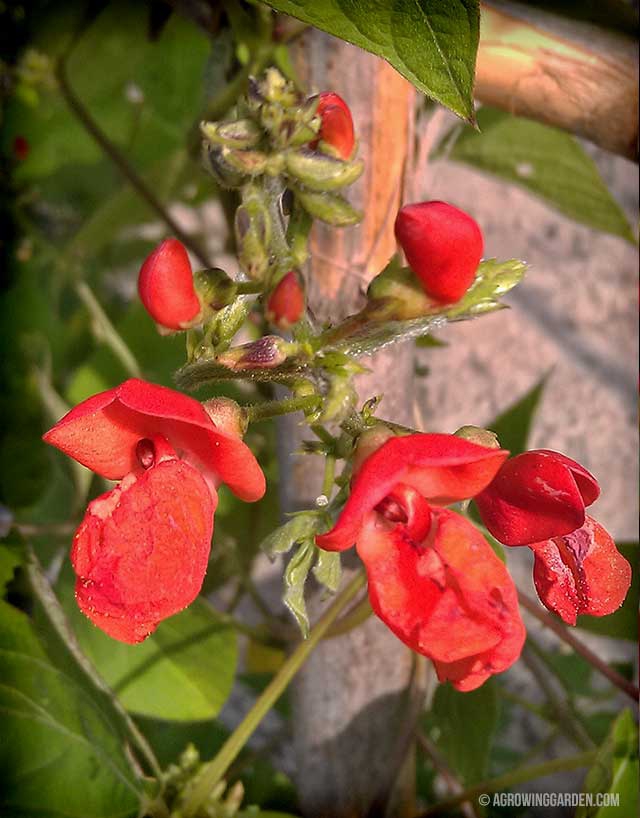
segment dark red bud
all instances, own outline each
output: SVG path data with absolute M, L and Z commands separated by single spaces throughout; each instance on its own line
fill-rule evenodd
M 340 157 L 346 160 L 350 158 L 353 153 L 355 145 L 354 127 L 350 109 L 342 98 L 334 92 L 324 92 L 319 95 L 319 102 L 317 111 L 321 118 L 320 137 L 323 141 L 335 148 Z
M 283 330 L 287 330 L 301 318 L 305 309 L 305 293 L 298 272 L 290 271 L 278 283 L 267 300 L 265 314 L 268 321 Z
M 420 280 L 424 290 L 431 298 L 444 303 L 452 303 L 461 299 L 473 282 L 483 251 L 483 238 L 479 226 L 467 213 L 445 202 L 433 201 L 406 205 L 399 211 L 395 224 L 396 237 L 406 256 L 409 265 Z

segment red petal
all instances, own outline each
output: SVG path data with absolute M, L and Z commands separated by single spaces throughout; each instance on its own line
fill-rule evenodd
M 597 480 L 589 471 L 576 461 L 559 452 L 545 449 L 535 450 L 537 453 L 549 455 L 567 466 L 572 473 L 582 497 L 585 506 L 588 507 L 597 500 L 600 494 L 600 488 Z
M 587 517 L 583 526 L 570 534 L 531 545 L 535 555 L 534 581 L 540 598 L 545 606 L 556 613 L 568 624 L 575 625 L 577 615 L 605 616 L 617 610 L 625 599 L 631 580 L 631 568 L 628 562 L 618 551 L 613 540 L 606 530 L 592 518 Z
M 140 439 L 161 435 L 167 439 L 180 456 L 200 469 L 213 489 L 224 481 L 242 500 L 253 501 L 263 496 L 265 489 L 264 475 L 251 451 L 240 439 L 217 428 L 199 402 L 176 391 L 137 379 L 130 379 L 119 386 L 87 399 L 72 410 L 44 435 L 44 439 L 95 472 L 109 479 L 120 479 L 137 468 L 135 446 Z
M 377 515 L 369 514 L 358 539 L 358 552 L 366 566 L 369 582 L 369 594 L 374 611 L 406 645 L 433 660 L 440 679 L 449 680 L 460 689 L 474 689 L 490 675 L 503 671 L 518 658 L 524 641 L 524 628 L 520 618 L 515 587 L 504 566 L 478 531 L 461 516 L 447 510 L 434 510 L 434 527 L 423 544 L 415 544 L 405 536 L 402 525 L 391 527 Z
M 217 495 L 212 496 L 200 473 L 184 461 L 168 460 L 142 473 L 137 479 L 132 475 L 127 476 L 121 485 L 90 503 L 84 519 L 75 535 L 71 555 L 72 562 L 77 575 L 76 596 L 80 609 L 99 627 L 115 639 L 132 643 L 142 641 L 153 631 L 159 622 L 187 607 L 199 593 L 207 567 Z
M 392 492 L 396 484 L 403 483 L 415 488 L 429 502 L 442 505 L 472 497 L 489 484 L 508 455 L 507 451 L 482 447 L 452 435 L 430 433 L 391 438 L 365 460 L 353 481 L 350 496 L 336 524 L 332 530 L 316 538 L 317 544 L 327 550 L 343 550 L 351 546 L 356 540 L 365 515 Z
M 177 239 L 171 238 L 164 241 L 147 257 L 140 270 L 138 281 L 138 289 L 141 300 L 152 318 L 159 324 L 169 329 L 180 330 L 190 323 L 200 312 L 201 306 L 194 287 L 192 270 L 186 249 Z
M 320 137 L 335 148 L 343 159 L 348 160 L 352 155 L 355 144 L 354 128 L 351 113 L 347 103 L 337 94 L 330 91 L 320 94 L 318 107 L 317 111 L 321 118 Z
M 507 461 L 489 487 L 475 498 L 482 520 L 492 535 L 506 545 L 523 545 L 570 533 L 583 524 L 585 516 L 585 504 L 576 477 L 577 472 L 571 460 L 554 452 L 541 450 L 523 453 Z M 592 497 L 593 487 L 587 480 L 587 476 L 593 480 L 587 471 L 578 466 L 581 485 L 589 485 L 587 496 Z
M 267 303 L 265 313 L 267 320 L 281 329 L 287 330 L 301 318 L 305 308 L 305 294 L 298 275 L 296 271 L 289 271 L 278 283 L 269 297 Z
M 483 253 L 483 238 L 479 227 L 473 218 L 463 211 L 445 202 L 432 201 L 406 205 L 398 213 L 395 224 L 396 237 L 406 256 L 409 265 L 419 278 L 426 293 L 434 299 L 446 303 L 458 301 L 466 292 L 474 280 Z

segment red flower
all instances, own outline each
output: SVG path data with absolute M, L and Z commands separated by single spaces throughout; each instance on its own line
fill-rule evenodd
M 294 271 L 290 271 L 279 281 L 267 300 L 265 314 L 268 321 L 283 330 L 287 330 L 301 318 L 305 308 L 305 294 L 298 273 Z
M 456 302 L 465 294 L 474 280 L 483 253 L 483 236 L 475 220 L 463 211 L 445 202 L 433 201 L 405 205 L 398 213 L 395 224 L 396 237 L 406 256 L 408 264 L 420 280 L 426 294 L 437 301 L 445 303 Z
M 458 690 L 471 690 L 481 685 L 490 675 L 503 671 L 519 657 L 525 635 L 518 609 L 516 589 L 504 566 L 478 531 L 461 515 L 429 504 L 444 504 L 472 496 L 488 484 L 508 454 L 504 451 L 485 448 L 450 435 L 417 434 L 391 438 L 365 460 L 353 481 L 351 494 L 333 530 L 315 538 L 319 546 L 328 550 L 342 550 L 355 543 L 367 570 L 370 601 L 375 612 L 406 645 L 433 660 L 440 681 L 449 680 Z
M 147 257 L 140 270 L 138 281 L 138 289 L 141 300 L 146 309 L 157 324 L 169 330 L 183 330 L 192 325 L 200 315 L 201 305 L 194 287 L 192 269 L 185 247 L 176 239 L 170 238 L 165 240 Z
M 605 616 L 617 610 L 623 602 L 631 582 L 631 568 L 628 562 L 618 551 L 613 540 L 605 529 L 594 520 L 587 516 L 584 525 L 571 533 L 531 545 L 535 555 L 534 582 L 539 596 L 545 606 L 556 613 L 568 624 L 575 625 L 577 615 Z
M 599 495 L 599 487 L 595 478 L 578 463 L 560 453 L 546 450 L 534 450 L 516 456 L 504 464 L 491 484 L 475 498 L 482 519 L 489 532 L 502 543 L 512 546 L 525 545 L 570 533 L 583 525 L 585 518 L 585 506 L 591 505 Z
M 319 102 L 317 111 L 321 118 L 321 125 L 319 133 L 322 140 L 333 147 L 342 159 L 347 160 L 352 156 L 355 145 L 354 127 L 350 109 L 343 99 L 337 94 L 333 92 L 324 92 L 319 95 Z
M 90 503 L 84 519 L 76 533 L 71 556 L 77 576 L 76 595 L 79 606 L 92 621 L 111 636 L 125 642 L 140 642 L 150 634 L 161 620 L 187 607 L 200 591 L 208 560 L 219 484 L 225 482 L 242 500 L 258 500 L 265 491 L 264 475 L 250 450 L 234 432 L 227 410 L 219 427 L 199 402 L 164 387 L 133 379 L 80 403 L 43 436 L 45 440 L 105 478 L 122 480 L 118 486 Z

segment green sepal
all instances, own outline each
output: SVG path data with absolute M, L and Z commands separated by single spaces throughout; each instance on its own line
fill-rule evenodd
M 297 200 L 310 215 L 336 227 L 344 227 L 359 223 L 363 219 L 363 214 L 354 208 L 341 196 L 337 194 L 325 193 L 310 190 L 304 187 L 296 185 L 290 185 Z
M 226 122 L 202 122 L 199 127 L 204 138 L 213 145 L 218 145 L 231 148 L 242 149 L 255 147 L 260 142 L 264 135 L 262 129 L 252 119 L 245 118 Z

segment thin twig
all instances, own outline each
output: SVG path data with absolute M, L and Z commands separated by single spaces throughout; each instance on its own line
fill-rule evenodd
M 571 647 L 591 665 L 612 683 L 637 703 L 640 693 L 640 689 L 612 668 L 576 637 L 552 615 L 541 610 L 540 606 L 531 598 L 520 590 L 518 593 L 520 605 L 535 618 L 552 631 L 563 641 Z
M 448 787 L 452 795 L 459 795 L 464 791 L 464 787 L 448 765 L 436 746 L 419 728 L 416 732 L 416 740 L 418 745 L 429 758 L 437 772 L 442 776 Z M 471 803 L 463 803 L 461 806 L 461 811 L 470 818 L 478 814 L 475 806 Z
M 178 239 L 197 256 L 198 260 L 207 268 L 211 267 L 212 263 L 198 241 L 186 233 L 174 219 L 118 148 L 103 131 L 76 94 L 69 82 L 66 67 L 66 58 L 62 57 L 56 61 L 55 73 L 60 91 L 70 110 L 105 154 L 114 164 L 136 192 L 146 203 L 164 222 Z

